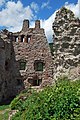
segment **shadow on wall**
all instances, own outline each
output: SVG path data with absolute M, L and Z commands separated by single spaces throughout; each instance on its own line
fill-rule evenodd
M 9 104 L 16 95 L 20 93 L 20 90 L 21 92 L 24 88 L 24 85 L 23 78 L 20 73 L 19 66 L 17 66 L 17 62 L 15 58 L 15 54 L 13 44 L 11 40 L 10 45 L 11 46 L 9 49 L 9 44 L 8 46 L 6 42 L 5 45 L 5 49 L 4 47 L 5 57 L 3 58 L 6 58 L 2 61 L 4 61 L 4 66 L 3 71 L 4 69 L 3 74 L 1 72 L 0 70 L 0 75 L 1 77 L 1 73 L 3 76 L 4 73 L 4 78 L 2 79 L 0 78 L 0 82 L 2 81 L 2 85 L 0 87 L 1 91 L 0 89 L 0 98 L 1 96 L 0 101 L 0 105 Z M 1 59 L 0 57 L 0 61 L 1 63 Z M 3 64 L 2 65 L 3 67 Z

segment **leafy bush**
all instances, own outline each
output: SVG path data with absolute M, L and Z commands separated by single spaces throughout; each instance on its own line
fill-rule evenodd
M 15 99 L 11 102 L 10 106 L 12 110 L 17 109 L 15 110 L 20 110 L 24 109 L 24 108 L 23 104 L 28 97 L 33 94 L 34 90 L 30 88 L 24 90 L 20 93 L 21 94 L 15 97 L 17 98 L 13 98 Z
M 60 79 L 54 86 L 48 87 L 46 88 L 42 91 L 38 93 L 36 92 L 34 92 L 28 97 L 27 98 L 23 103 L 24 109 L 21 108 L 19 112 L 14 116 L 13 116 L 12 120 L 80 120 L 80 80 L 75 81 L 73 82 L 69 80 L 65 79 Z

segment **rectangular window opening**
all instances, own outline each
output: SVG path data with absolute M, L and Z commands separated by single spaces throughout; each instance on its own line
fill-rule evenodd
M 18 42 L 18 36 L 15 37 L 15 42 Z
M 25 70 L 26 66 L 26 62 L 20 62 L 20 70 Z
M 31 85 L 32 86 L 40 86 L 41 82 L 42 84 L 42 79 L 38 79 L 34 80 L 33 79 L 29 79 L 28 81 Z
M 22 35 L 21 38 L 21 42 L 24 42 L 24 35 Z
M 27 37 L 27 43 L 29 43 L 31 39 L 31 36 L 29 34 Z
M 35 61 L 34 65 L 34 69 L 37 71 L 43 71 L 44 63 L 41 61 Z

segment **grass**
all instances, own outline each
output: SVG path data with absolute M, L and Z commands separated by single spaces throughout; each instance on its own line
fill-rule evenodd
M 59 80 L 52 86 L 44 88 L 45 89 L 39 92 L 39 93 L 30 88 L 23 91 L 12 101 L 10 105 L 6 105 L 0 106 L 0 120 L 8 120 L 11 109 L 14 110 L 18 110 L 18 112 L 10 118 L 12 119 L 10 120 L 80 120 L 80 80 L 74 81 L 74 82 L 69 80 L 66 78 L 62 78 Z
M 10 110 L 6 111 L 1 114 L 0 115 L 0 120 L 8 120 L 9 116 L 9 111 Z
M 0 111 L 4 110 L 9 108 L 9 105 L 4 105 L 0 106 Z
M 67 78 L 63 78 L 59 80 L 58 80 L 55 85 L 48 87 L 38 93 L 35 91 L 30 91 L 30 90 L 23 94 L 14 99 L 11 104 L 11 108 L 16 110 L 20 110 L 12 117 L 12 120 L 80 120 L 80 80 L 75 81 L 73 82 L 67 79 Z
M 0 106 L 0 120 L 8 120 L 9 116 L 9 113 L 10 109 L 9 105 L 4 105 Z

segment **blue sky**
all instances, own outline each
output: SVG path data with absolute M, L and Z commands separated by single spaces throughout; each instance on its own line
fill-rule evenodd
M 30 21 L 30 26 L 33 27 L 34 27 L 34 22 L 36 19 L 40 19 L 41 21 L 41 28 L 42 26 L 45 30 L 45 32 L 49 42 L 52 41 L 52 33 L 53 35 L 52 28 L 52 24 L 55 18 L 56 12 L 58 10 L 63 6 L 64 6 L 70 9 L 74 12 L 75 16 L 80 18 L 80 0 L 0 0 L 0 30 L 4 28 L 7 28 L 8 30 L 13 32 L 21 30 L 22 25 L 22 21 L 25 19 L 29 19 Z

